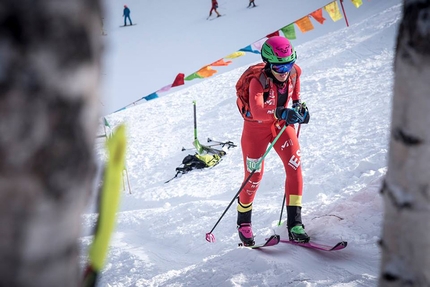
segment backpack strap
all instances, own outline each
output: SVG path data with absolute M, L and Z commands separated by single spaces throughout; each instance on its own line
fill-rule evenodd
M 272 85 L 273 81 L 270 77 L 267 76 L 264 69 L 263 69 L 259 77 L 259 79 L 260 83 L 263 88 L 263 96 L 264 102 L 267 101 L 269 95 L 270 89 Z

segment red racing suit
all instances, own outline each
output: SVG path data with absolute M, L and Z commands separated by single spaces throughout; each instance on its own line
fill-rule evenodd
M 214 10 L 215 12 L 218 7 L 218 4 L 217 0 L 212 0 L 212 4 L 210 12 L 210 16 Z
M 272 82 L 267 99 L 263 99 L 263 88 L 260 82 L 257 78 L 252 78 L 249 87 L 249 107 L 252 117 L 251 121 L 245 118 L 241 140 L 244 168 L 244 180 L 246 180 L 252 171 L 251 167 L 261 159 L 269 145 L 275 138 L 281 129 L 285 124 L 285 120 L 278 120 L 274 114 L 278 105 L 278 91 L 281 87 Z M 301 206 L 303 183 L 301 166 L 300 147 L 294 125 L 289 125 L 285 130 L 273 147 L 276 152 L 282 161 L 286 175 L 285 184 L 286 204 L 292 206 Z M 239 194 L 239 200 L 238 211 L 243 212 L 251 210 L 253 201 L 264 172 L 264 160 L 259 169 L 255 172 Z M 296 72 L 291 74 L 286 82 L 287 94 L 287 99 L 284 105 L 285 108 L 291 100 L 300 100 L 300 78 L 301 70 L 299 66 L 294 65 Z M 295 75 L 295 81 L 292 80 Z

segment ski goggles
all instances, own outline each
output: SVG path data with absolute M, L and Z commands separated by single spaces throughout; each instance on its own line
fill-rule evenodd
M 271 64 L 271 68 L 275 73 L 282 74 L 286 73 L 290 71 L 294 65 L 295 61 L 293 61 L 283 64 Z

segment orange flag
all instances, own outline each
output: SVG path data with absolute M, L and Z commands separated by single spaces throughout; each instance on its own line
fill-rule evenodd
M 342 15 L 340 11 L 339 7 L 336 1 L 330 3 L 325 6 L 324 7 L 324 8 L 330 16 L 333 21 L 335 22 L 341 19 L 342 19 Z
M 354 7 L 358 8 L 363 4 L 362 1 L 363 0 L 351 0 L 351 2 L 356 6 Z
M 204 78 L 210 77 L 211 76 L 217 72 L 218 71 L 214 70 L 209 66 L 206 66 L 200 69 L 200 70 L 196 72 L 196 74 Z
M 323 16 L 322 12 L 322 8 L 319 9 L 315 11 L 310 14 L 313 18 L 321 24 L 323 24 L 326 19 Z
M 314 29 L 314 27 L 308 16 L 306 16 L 296 21 L 295 22 L 296 26 L 297 25 L 301 32 L 305 33 L 306 32 Z
M 210 66 L 227 66 L 231 63 L 233 62 L 231 61 L 224 61 L 224 59 L 219 59 L 221 60 L 218 60 L 209 65 Z

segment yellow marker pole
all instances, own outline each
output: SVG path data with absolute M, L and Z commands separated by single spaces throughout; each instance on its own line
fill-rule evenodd
M 115 226 L 116 213 L 119 208 L 122 173 L 124 167 L 126 150 L 126 133 L 124 125 L 120 125 L 117 129 L 107 141 L 108 161 L 105 169 L 104 180 L 100 202 L 100 206 L 99 215 L 95 237 L 89 251 L 89 267 L 84 279 L 84 286 L 95 286 L 97 274 L 101 271 L 104 265 L 111 236 Z

